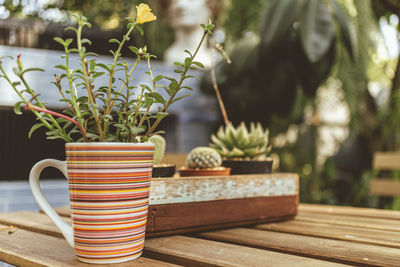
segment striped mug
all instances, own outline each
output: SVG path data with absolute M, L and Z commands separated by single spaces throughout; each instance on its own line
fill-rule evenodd
M 31 170 L 29 179 L 32 192 L 39 205 L 58 227 L 68 242 L 75 250 L 76 257 L 81 261 L 89 263 L 106 264 L 124 262 L 137 258 L 142 254 L 144 243 L 149 197 L 150 182 L 152 174 L 152 169 L 154 145 L 150 143 L 68 143 L 65 145 L 66 151 L 66 161 L 61 161 L 50 159 L 39 161 Z M 47 167 L 54 167 L 60 170 L 68 179 L 69 186 L 72 227 L 65 223 L 49 204 L 40 190 L 39 177 L 42 170 Z

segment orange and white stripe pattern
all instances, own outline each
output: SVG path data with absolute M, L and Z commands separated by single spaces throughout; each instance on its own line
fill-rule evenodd
M 154 146 L 150 143 L 67 143 L 66 148 L 66 153 L 68 173 L 70 197 L 71 216 L 73 224 L 75 250 L 77 258 L 83 262 L 108 264 L 122 262 L 134 259 L 140 256 L 143 250 L 147 216 L 152 169 Z

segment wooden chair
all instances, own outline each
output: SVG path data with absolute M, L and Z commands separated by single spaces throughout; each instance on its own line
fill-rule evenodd
M 370 183 L 370 195 L 390 197 L 396 197 L 400 196 L 400 180 L 395 180 L 387 178 L 373 178 Z M 396 170 L 400 170 L 400 152 L 376 152 L 374 155 L 373 166 L 375 170 L 387 170 L 391 171 Z

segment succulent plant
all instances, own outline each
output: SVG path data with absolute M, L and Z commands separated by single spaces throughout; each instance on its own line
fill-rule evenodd
M 230 123 L 225 126 L 220 127 L 216 135 L 212 135 L 211 138 L 212 143 L 209 145 L 213 148 L 224 158 L 230 159 L 234 158 L 247 159 L 252 159 L 261 160 L 267 157 L 271 149 L 269 142 L 269 129 L 264 129 L 260 123 L 251 123 L 249 131 L 244 122 L 241 122 L 237 128 L 236 128 Z
M 149 142 L 153 143 L 154 145 L 154 150 L 153 163 L 155 164 L 159 164 L 164 156 L 166 148 L 166 142 L 164 138 L 162 136 L 158 135 L 154 135 L 149 138 Z
M 214 149 L 209 147 L 198 147 L 189 152 L 189 153 L 186 160 L 186 164 L 188 168 L 195 169 L 203 169 L 220 167 L 222 163 L 222 159 L 218 152 Z

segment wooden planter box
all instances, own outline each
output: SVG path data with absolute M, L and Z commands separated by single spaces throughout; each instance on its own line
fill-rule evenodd
M 248 175 L 237 175 L 221 177 L 196 177 L 164 178 L 152 179 L 151 186 L 150 203 L 148 216 L 147 231 L 149 236 L 195 231 L 257 223 L 290 219 L 294 218 L 297 213 L 299 190 L 299 178 L 297 174 L 287 173 L 274 173 L 272 174 Z
M 275 173 L 271 174 L 245 175 L 238 175 L 218 177 L 201 177 L 161 178 L 153 178 L 151 182 L 150 204 L 149 206 L 146 236 L 150 237 L 214 229 L 292 219 L 296 216 L 298 208 L 299 192 L 299 178 L 297 174 L 289 173 Z M 69 207 L 56 208 L 57 213 L 68 218 L 70 214 Z

